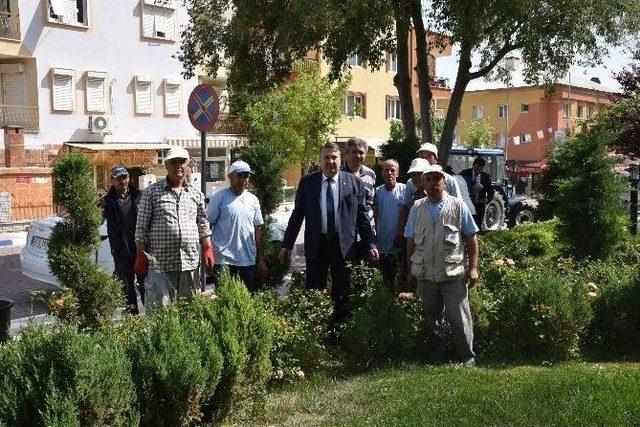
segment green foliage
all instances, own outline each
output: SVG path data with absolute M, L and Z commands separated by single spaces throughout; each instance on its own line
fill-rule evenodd
M 467 123 L 461 122 L 462 132 L 464 140 L 464 147 L 483 148 L 489 148 L 494 146 L 493 139 L 494 128 L 493 127 L 488 120 L 472 120 Z
M 572 138 L 557 144 L 548 161 L 558 173 L 554 183 L 555 193 L 555 213 L 559 220 L 558 235 L 569 253 L 579 258 L 591 257 L 596 258 L 606 258 L 616 245 L 626 234 L 626 218 L 620 199 L 625 187 L 616 177 L 613 171 L 614 160 L 607 155 L 608 150 L 607 146 L 614 136 L 609 132 L 598 129 L 584 131 Z
M 275 289 L 281 286 L 285 275 L 288 271 L 291 264 L 290 259 L 285 262 L 284 264 L 279 262 L 279 253 L 283 243 L 279 240 L 274 240 L 274 237 L 270 227 L 264 226 L 263 228 L 265 261 L 268 269 L 267 277 L 261 285 L 262 289 Z
M 283 182 L 283 173 L 289 165 L 281 154 L 278 144 L 273 141 L 266 140 L 264 141 L 254 141 L 249 145 L 240 149 L 240 157 L 250 165 L 253 172 L 251 176 L 251 181 L 254 193 L 259 200 L 262 213 L 265 218 L 274 213 L 277 209 L 280 203 L 284 201 Z
M 138 424 L 139 417 L 135 405 L 135 389 L 130 375 L 131 363 L 126 356 L 123 346 L 101 333 L 89 334 L 80 332 L 72 326 L 62 325 L 47 330 L 39 326 L 31 325 L 23 331 L 20 340 L 13 341 L 0 348 L 0 365 L 3 373 L 0 377 L 0 425 L 17 426 L 129 426 Z
M 609 144 L 610 148 L 615 149 L 617 153 L 628 155 L 632 157 L 638 157 L 640 154 L 640 146 L 638 142 L 640 139 L 640 92 L 631 94 L 627 98 L 621 99 L 614 103 L 605 110 L 600 112 L 595 119 L 595 127 L 613 132 L 615 136 Z
M 61 157 L 53 170 L 54 182 L 53 189 L 55 202 L 67 211 L 67 216 L 54 227 L 49 243 L 48 259 L 51 270 L 58 279 L 62 287 L 62 291 L 53 295 L 54 301 L 49 304 L 61 320 L 78 322 L 83 327 L 96 327 L 109 322 L 117 307 L 123 302 L 122 283 L 96 267 L 93 256 L 100 243 L 99 228 L 102 222 L 102 216 L 98 207 L 96 193 L 93 187 L 93 175 L 91 163 L 83 154 L 71 153 Z
M 317 370 L 331 365 L 332 357 L 328 347 L 324 341 L 324 337 L 328 330 L 329 322 L 333 310 L 332 302 L 328 294 L 315 290 L 306 290 L 297 286 L 291 289 L 289 293 L 282 298 L 278 298 L 276 291 L 268 291 L 259 295 L 258 299 L 264 310 L 271 319 L 275 326 L 275 334 L 274 345 L 271 352 L 271 360 L 273 367 L 273 380 L 289 380 L 301 378 Z

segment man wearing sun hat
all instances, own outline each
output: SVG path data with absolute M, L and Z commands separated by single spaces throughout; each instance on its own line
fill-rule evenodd
M 137 275 L 148 271 L 145 281 L 146 305 L 165 305 L 179 297 L 189 298 L 192 294 L 198 292 L 200 285 L 200 252 L 202 251 L 206 271 L 211 275 L 214 265 L 214 256 L 210 237 L 211 233 L 204 206 L 204 196 L 200 190 L 194 187 L 188 181 L 190 155 L 186 149 L 179 147 L 172 147 L 165 157 L 166 178 L 151 185 L 144 190 L 138 209 L 136 232 L 137 253 L 135 266 Z
M 251 172 L 250 165 L 240 160 L 232 163 L 228 170 L 229 187 L 221 190 L 209 197 L 210 201 L 207 210 L 207 215 L 211 225 L 214 250 L 217 262 L 215 266 L 214 277 L 215 284 L 223 266 L 227 266 L 231 274 L 240 278 L 251 292 L 255 291 L 256 274 L 265 275 L 267 271 L 266 261 L 264 257 L 262 228 L 263 222 L 260 204 L 256 196 L 247 190 Z
M 451 328 L 456 361 L 469 365 L 475 364 L 475 354 L 473 350 L 473 323 L 469 305 L 467 284 L 471 287 L 478 279 L 478 245 L 476 235 L 478 229 L 465 202 L 458 198 L 450 196 L 445 190 L 445 175 L 440 165 L 430 165 L 425 171 L 423 179 L 427 197 L 416 201 L 411 209 L 405 231 L 407 242 L 407 254 L 409 261 L 411 274 L 417 278 L 417 288 L 422 300 L 423 310 L 430 348 L 430 357 L 433 363 L 443 363 L 445 346 L 443 318 L 444 313 Z
M 137 189 L 130 186 L 129 174 L 125 166 L 117 165 L 110 170 L 111 185 L 103 200 L 103 216 L 106 220 L 107 232 L 111 251 L 114 261 L 114 275 L 123 282 L 123 290 L 126 297 L 128 307 L 134 315 L 138 313 L 136 286 L 136 279 L 134 269 L 134 262 L 136 253 L 135 234 L 137 215 L 141 192 Z M 141 290 L 141 298 L 144 302 L 144 292 Z M 139 284 L 142 281 L 143 277 L 138 277 Z

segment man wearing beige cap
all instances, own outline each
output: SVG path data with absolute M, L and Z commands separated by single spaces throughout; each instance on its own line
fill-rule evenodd
M 146 305 L 165 305 L 179 297 L 189 297 L 200 288 L 200 250 L 202 250 L 206 269 L 209 274 L 213 273 L 214 261 L 212 246 L 210 237 L 211 233 L 204 206 L 204 194 L 188 183 L 189 163 L 189 153 L 182 147 L 172 147 L 165 157 L 166 178 L 151 185 L 144 190 L 138 209 L 136 235 L 137 253 L 135 267 L 137 275 L 146 275 L 145 283 Z
M 229 187 L 221 190 L 212 195 L 207 209 L 207 215 L 211 225 L 216 262 L 213 282 L 216 283 L 223 266 L 227 266 L 231 274 L 240 278 L 251 292 L 255 291 L 256 273 L 263 277 L 268 272 L 264 256 L 262 228 L 263 222 L 260 204 L 256 196 L 247 190 L 251 172 L 250 165 L 243 161 L 235 161 L 230 166 L 228 171 Z

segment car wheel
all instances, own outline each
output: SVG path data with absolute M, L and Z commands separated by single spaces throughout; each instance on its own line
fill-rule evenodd
M 485 209 L 485 213 L 481 229 L 484 231 L 493 231 L 505 228 L 505 205 L 502 196 L 499 192 L 495 192 L 492 200 L 487 205 Z

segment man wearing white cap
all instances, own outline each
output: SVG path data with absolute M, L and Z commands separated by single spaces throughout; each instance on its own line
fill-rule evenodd
M 192 294 L 198 292 L 200 285 L 200 249 L 202 250 L 206 271 L 211 275 L 214 265 L 214 256 L 210 237 L 211 233 L 204 206 L 204 196 L 200 190 L 188 183 L 189 163 L 189 152 L 182 147 L 172 147 L 165 157 L 166 178 L 151 185 L 144 190 L 138 209 L 138 217 L 135 238 L 138 246 L 135 267 L 137 275 L 146 275 L 145 286 L 146 297 L 145 304 L 149 306 L 160 304 L 165 305 L 179 297 L 189 298 Z
M 431 165 L 437 164 L 438 160 L 438 149 L 433 143 L 423 143 L 417 151 L 418 158 L 424 159 Z M 456 179 L 455 179 L 448 174 L 444 173 L 445 179 L 445 187 L 448 194 L 455 197 L 460 197 L 460 192 L 459 185 Z M 405 191 L 404 205 L 410 208 L 414 202 L 413 197 L 417 187 L 416 187 L 415 182 L 408 182 Z
M 445 346 L 443 317 L 444 313 L 451 328 L 456 361 L 472 366 L 475 362 L 475 354 L 473 350 L 473 323 L 468 298 L 467 284 L 472 287 L 478 279 L 478 245 L 476 235 L 478 229 L 465 202 L 458 198 L 450 196 L 445 190 L 445 175 L 440 165 L 430 165 L 425 172 L 423 179 L 427 197 L 417 201 L 411 209 L 405 231 L 407 242 L 407 254 L 409 261 L 411 274 L 417 278 L 417 288 L 422 300 L 423 310 L 430 348 L 430 358 L 433 363 L 443 363 Z
M 252 293 L 255 289 L 256 272 L 260 275 L 266 275 L 267 268 L 264 256 L 262 229 L 263 221 L 260 204 L 256 196 L 247 190 L 251 170 L 250 165 L 243 161 L 236 161 L 231 164 L 228 171 L 230 186 L 217 192 L 211 196 L 207 211 L 207 215 L 211 225 L 216 262 L 214 274 L 214 284 L 224 265 L 228 266 L 231 274 L 240 278 Z

